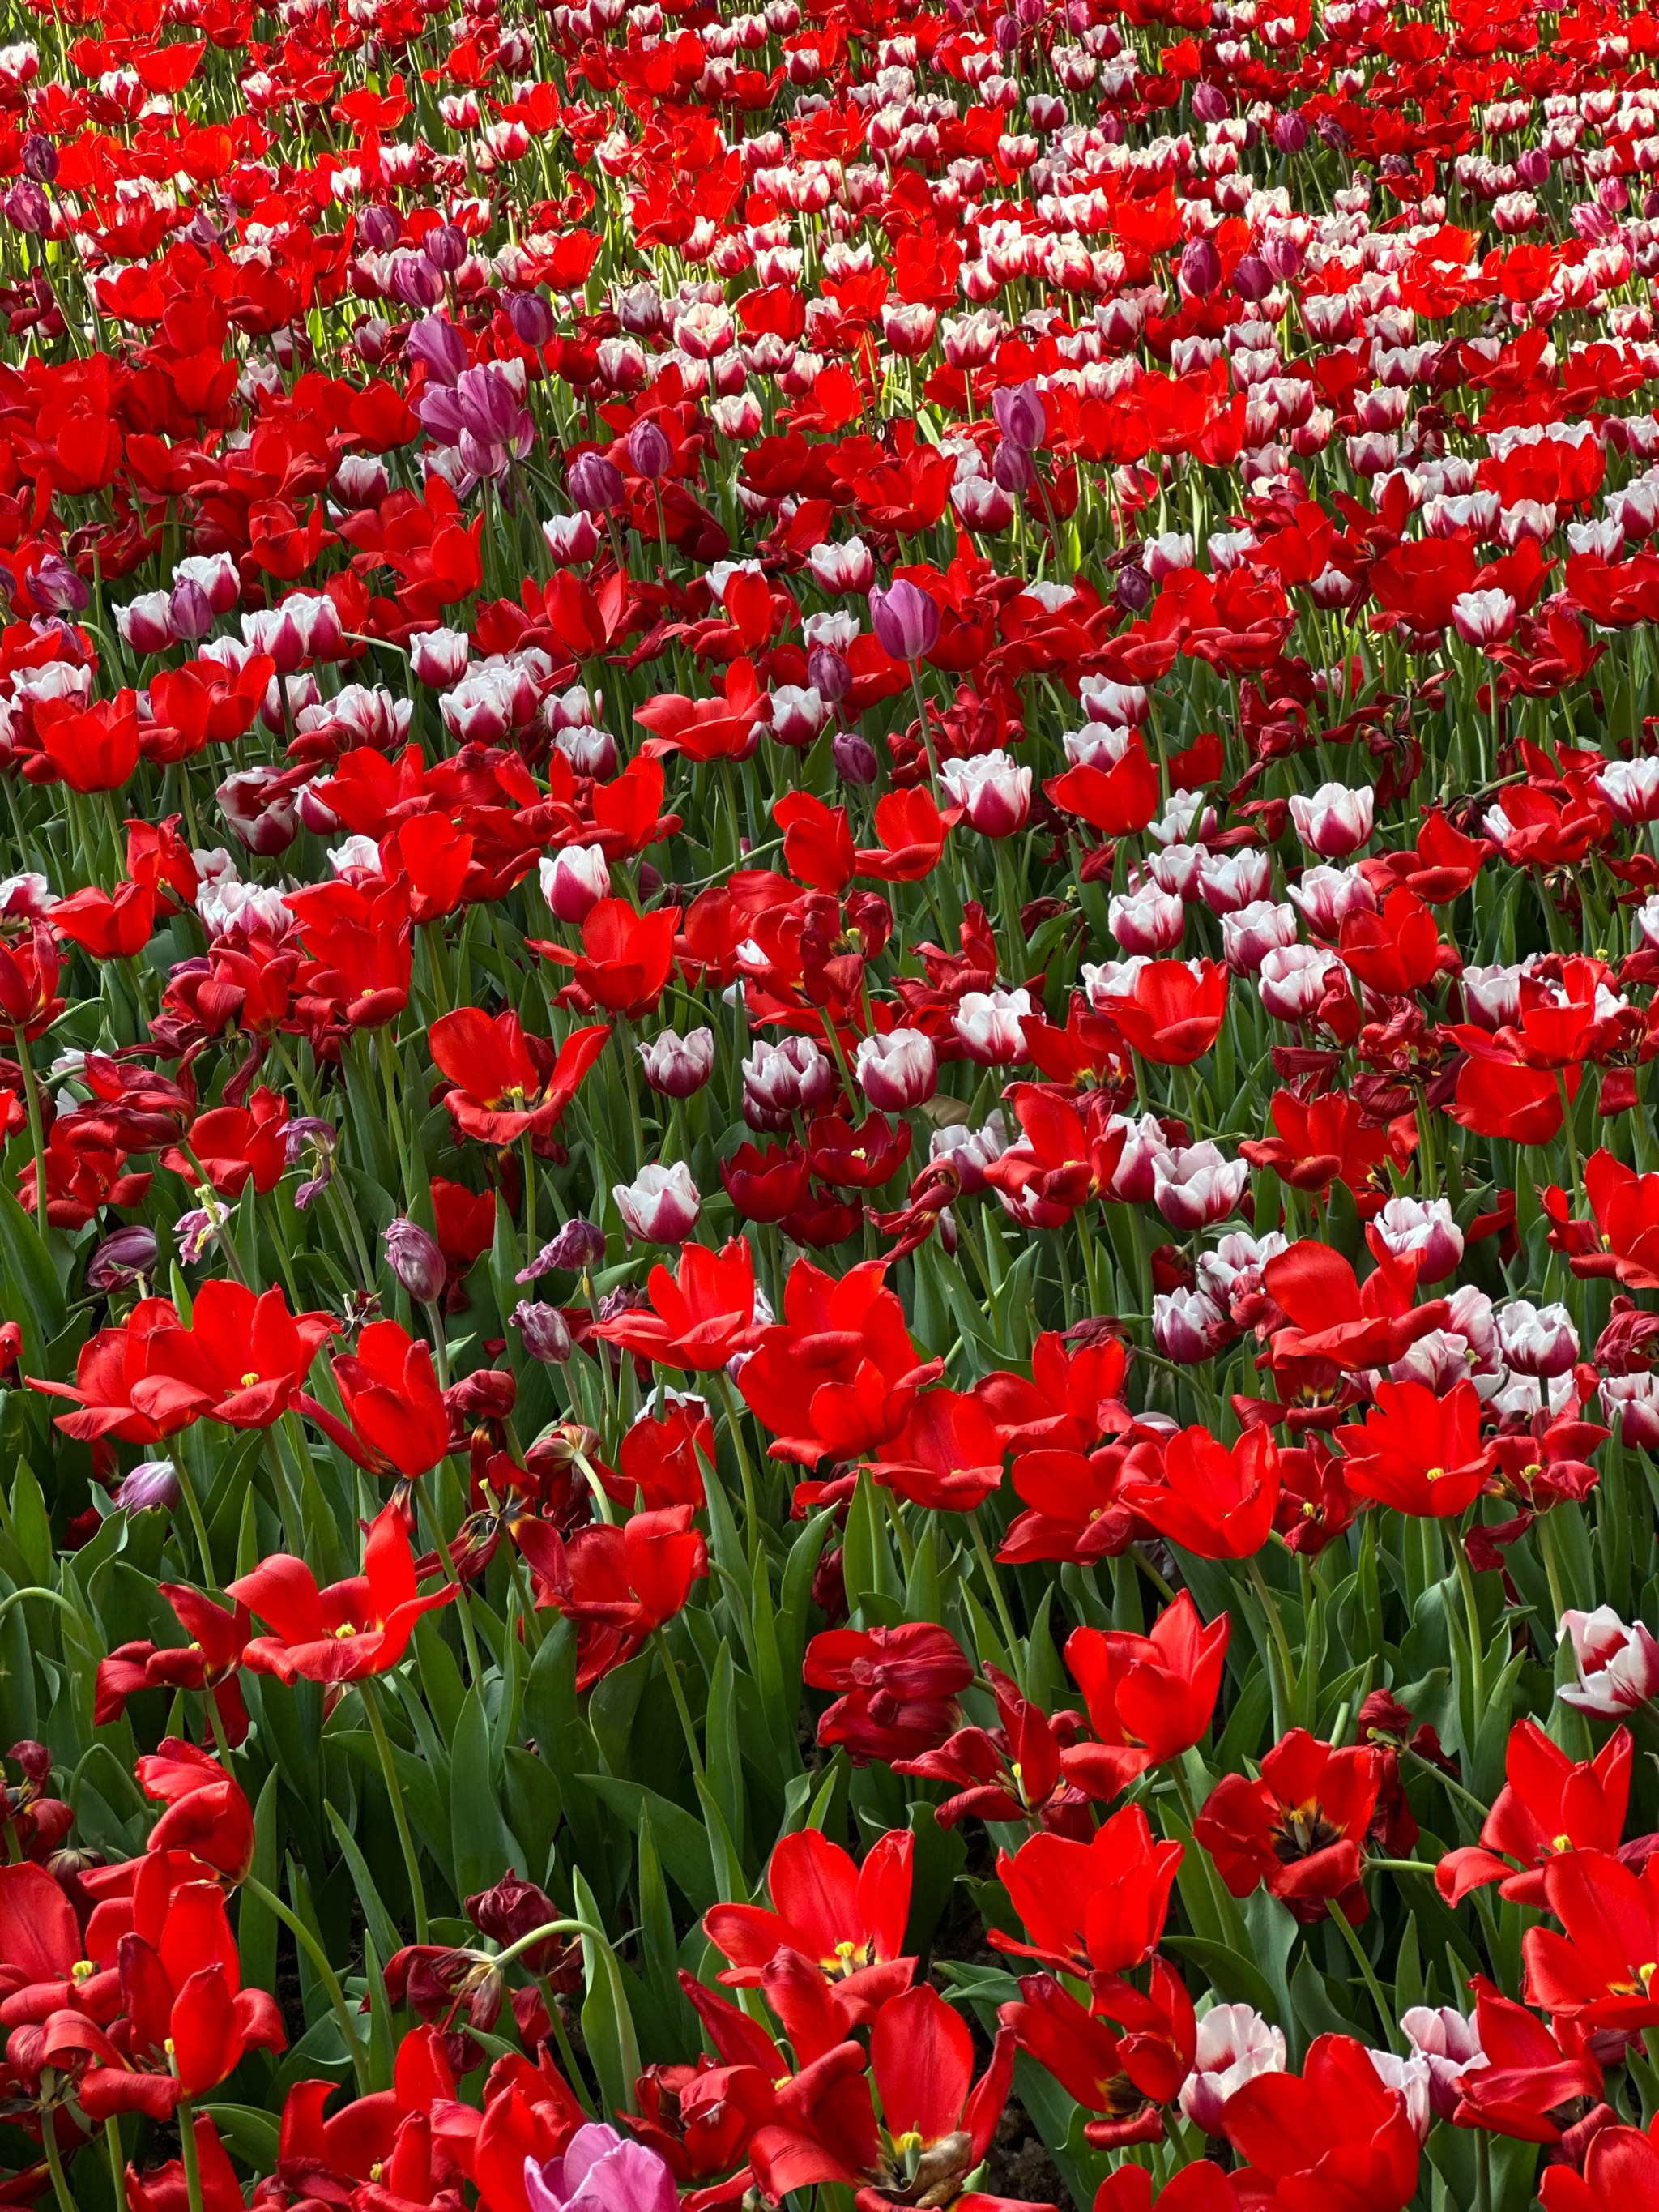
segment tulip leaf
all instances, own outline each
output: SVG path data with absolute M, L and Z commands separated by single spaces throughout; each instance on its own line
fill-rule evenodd
M 476 1685 L 465 1692 L 452 1741 L 449 1789 L 454 1887 L 460 1899 L 493 1887 L 516 1855 L 501 1816 L 490 1750 L 489 1729 L 479 1691 Z

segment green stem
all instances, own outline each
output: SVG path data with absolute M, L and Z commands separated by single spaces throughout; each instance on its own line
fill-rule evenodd
M 706 1771 L 694 1722 L 689 1708 L 677 1665 L 662 1630 L 659 1627 L 653 1632 L 653 1641 L 664 1670 L 676 1706 L 694 1773 L 698 1782 L 706 1782 Z
M 202 2183 L 194 2132 L 194 2115 L 191 2100 L 183 2096 L 177 2107 L 176 2115 L 179 2130 L 181 2152 L 189 2212 L 204 2212 Z
M 24 1028 L 16 1025 L 13 1030 L 15 1047 L 22 1076 L 36 1175 L 35 1218 L 37 1228 L 44 1238 L 47 1227 L 46 1207 L 47 1187 L 44 1127 L 39 1087 Z
M 1467 1617 L 1471 1651 L 1471 1682 L 1474 1717 L 1477 1723 L 1484 1717 L 1486 1706 L 1485 1656 L 1476 1589 L 1462 1535 L 1457 1535 L 1453 1545 L 1455 1565 L 1462 1595 Z
M 43 2154 L 60 2212 L 76 2212 L 75 2200 L 69 2190 L 55 2134 L 56 2106 L 44 2103 L 41 2112 L 41 2139 Z M 198 2205 L 191 2207 L 191 2212 L 200 2212 Z
M 199 1504 L 179 1446 L 175 1439 L 169 1449 L 171 1456 L 200 1557 L 204 1589 L 210 1590 L 216 1588 L 214 1566 L 208 1534 Z
M 356 2033 L 343 1990 L 325 1949 L 301 1917 L 274 1891 L 250 1874 L 244 1876 L 241 1887 L 279 1919 L 305 1951 L 325 1990 L 354 2069 L 360 2094 L 367 2094 L 370 2086 L 366 2056 Z
M 379 1694 L 370 1677 L 364 1677 L 357 1686 L 376 1746 L 387 1789 L 411 1894 L 417 1943 L 424 1945 L 428 1942 L 428 1924 L 425 1894 L 419 1869 L 417 1850 L 410 1828 L 402 1787 L 398 1781 L 392 1747 L 379 1706 Z
M 459 1577 L 447 1538 L 439 1520 L 436 1498 L 428 1498 L 427 1504 L 437 1553 L 446 1578 L 457 1593 L 455 1601 L 470 1680 L 475 1684 L 482 1682 L 481 1663 L 469 1604 L 469 1593 Z
M 997 1576 L 977 1507 L 967 1515 L 975 1550 L 990 1593 L 1016 1681 L 1023 1696 L 1026 1693 L 1025 1653 L 1014 1629 L 1000 1578 Z

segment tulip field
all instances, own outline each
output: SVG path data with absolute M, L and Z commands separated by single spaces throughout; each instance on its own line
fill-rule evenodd
M 0 2205 L 126 2212 L 1659 2212 L 1659 14 L 1619 0 L 11 0 L 0 57 Z

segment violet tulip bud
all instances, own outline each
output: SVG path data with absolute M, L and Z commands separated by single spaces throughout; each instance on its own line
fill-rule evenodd
M 938 1082 L 937 1053 L 931 1039 L 922 1031 L 899 1027 L 884 1035 L 866 1036 L 857 1047 L 854 1073 L 871 1105 L 882 1113 L 901 1111 L 920 1104 L 934 1094 Z
M 434 1303 L 443 1291 L 447 1273 L 442 1254 L 434 1238 L 417 1224 L 404 1216 L 392 1221 L 382 1235 L 391 1273 L 410 1297 L 423 1305 Z
M 574 504 L 591 514 L 603 513 L 617 506 L 624 496 L 624 483 L 620 470 L 607 457 L 595 451 L 579 454 L 567 470 L 567 490 Z
M 838 775 L 843 782 L 856 788 L 866 788 L 876 781 L 879 765 L 873 748 L 860 732 L 845 729 L 837 732 L 831 744 L 832 759 Z
M 133 1287 L 155 1273 L 160 1250 L 154 1231 L 139 1223 L 119 1228 L 99 1244 L 87 1267 L 85 1279 L 88 1291 L 102 1293 Z
M 506 301 L 507 312 L 516 336 L 526 346 L 538 349 L 548 345 L 555 332 L 556 320 L 550 302 L 543 292 L 512 292 Z
M 938 641 L 940 626 L 939 608 L 927 591 L 902 577 L 885 591 L 875 586 L 869 594 L 872 630 L 884 650 L 894 659 L 915 663 L 926 656 Z
M 1221 281 L 1221 264 L 1216 246 L 1206 236 L 1191 239 L 1183 249 L 1179 266 L 1179 280 L 1182 289 L 1190 296 L 1201 299 L 1207 297 L 1216 290 Z
M 561 1310 L 556 1306 L 530 1300 L 521 1300 L 514 1309 L 509 1319 L 519 1331 L 528 1355 L 541 1364 L 563 1365 L 572 1356 L 574 1344 L 569 1327 Z
M 716 1042 L 712 1029 L 703 1025 L 681 1036 L 674 1029 L 666 1029 L 638 1046 L 642 1072 L 650 1088 L 660 1095 L 681 1100 L 691 1097 L 708 1081 L 713 1070 Z
M 616 1184 L 612 1193 L 628 1233 L 640 1241 L 660 1244 L 680 1243 L 694 1230 L 701 1211 L 701 1197 L 684 1162 L 675 1162 L 671 1167 L 653 1163 L 642 1167 L 632 1184 Z
M 1006 442 L 1029 454 L 1041 448 L 1047 435 L 1047 417 L 1042 398 L 1035 382 L 1028 381 L 1016 387 L 1000 389 L 993 394 L 993 412 Z
M 130 1469 L 112 1495 L 114 1507 L 130 1512 L 154 1510 L 174 1510 L 181 1500 L 181 1488 L 176 1467 L 170 1459 L 141 1461 Z
M 1659 1640 L 1639 1621 L 1627 1627 L 1610 1606 L 1603 1605 L 1588 1613 L 1568 1608 L 1561 1616 L 1560 1636 L 1571 1639 L 1577 1682 L 1560 1687 L 1560 1700 L 1579 1711 L 1602 1718 L 1616 1718 L 1648 1703 L 1659 1690 Z
M 669 474 L 673 457 L 672 447 L 659 423 L 647 418 L 637 422 L 629 434 L 626 445 L 629 464 L 635 474 L 654 483 Z

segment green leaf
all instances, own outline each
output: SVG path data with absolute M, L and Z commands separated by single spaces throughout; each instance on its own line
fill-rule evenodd
M 709 1784 L 739 1863 L 743 1858 L 745 1827 L 745 1799 L 738 1732 L 735 1669 L 729 1644 L 721 1644 L 710 1686 L 705 1723 L 707 1770 Z
M 40 1234 L 9 1187 L 0 1182 L 0 1291 L 3 1291 L 3 1311 L 19 1322 L 24 1340 L 23 1371 L 43 1375 L 52 1372 L 46 1350 L 66 1326 L 66 1304 L 58 1271 Z
M 466 1691 L 452 1742 L 450 1789 L 454 1882 L 457 1897 L 463 1898 L 493 1887 L 515 1856 L 499 1809 L 496 1779 L 492 1769 L 489 1725 L 477 1686 Z
M 381 1899 L 369 1867 L 346 1821 L 333 1805 L 325 1802 L 324 1808 L 349 1869 L 363 1915 L 367 1934 L 380 1956 L 389 1960 L 401 1946 L 398 1927 Z
M 635 2084 L 641 2069 L 635 2026 L 616 1955 L 609 1944 L 585 1935 L 581 1939 L 586 1993 L 580 2019 L 588 2054 L 593 2063 L 604 2102 L 613 2117 L 632 2107 Z M 595 1929 L 602 1924 L 597 1902 L 580 1869 L 572 1876 L 577 1916 Z
M 702 1824 L 678 1805 L 638 1783 L 612 1776 L 583 1775 L 577 1778 L 630 1828 L 636 1828 L 642 1815 L 648 1814 L 664 1869 L 699 1913 L 718 1900 L 708 1835 Z

